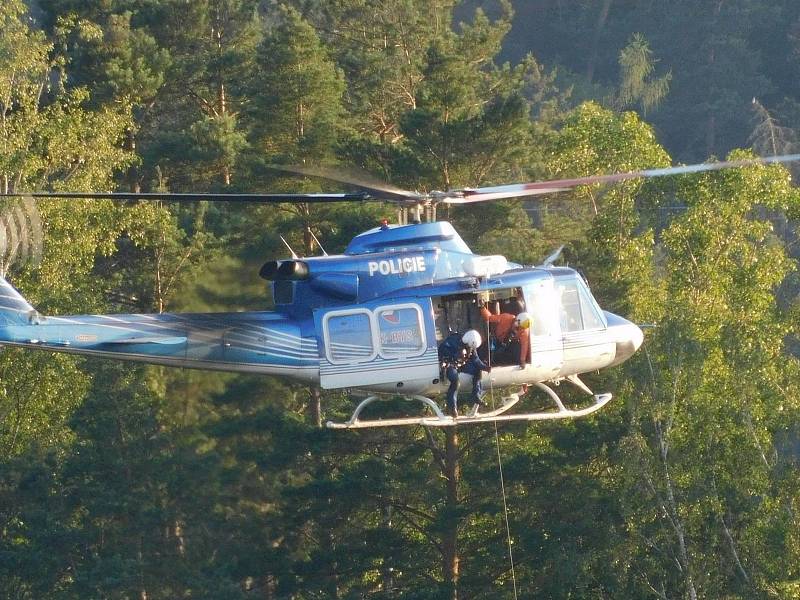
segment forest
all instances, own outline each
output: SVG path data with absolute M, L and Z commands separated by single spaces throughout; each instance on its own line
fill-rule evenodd
M 759 166 L 577 189 L 534 201 L 515 200 L 441 210 L 474 251 L 533 266 L 564 243 L 561 263 L 582 269 L 602 307 L 648 327 L 643 348 L 626 364 L 586 376 L 591 388 L 614 393 L 614 401 L 590 419 L 460 427 L 454 437 L 423 426 L 353 431 L 328 430 L 321 422 L 349 417 L 355 401 L 345 393 L 293 385 L 275 378 L 160 367 L 13 348 L 0 349 L 0 597 L 12 599 L 514 599 L 518 598 L 791 599 L 800 597 L 800 245 L 800 193 L 791 181 L 798 164 Z M 800 3 L 788 0 L 574 0 L 0 0 L 0 191 L 342 192 L 341 184 L 277 173 L 270 164 L 308 165 L 364 172 L 405 189 L 429 191 L 633 171 L 675 164 L 798 152 L 800 118 Z M 257 276 L 262 262 L 289 255 L 281 236 L 302 255 L 341 252 L 353 236 L 397 215 L 392 204 L 258 205 L 48 199 L 36 201 L 45 235 L 40 260 L 3 256 L 0 270 L 43 315 L 270 310 L 271 288 Z

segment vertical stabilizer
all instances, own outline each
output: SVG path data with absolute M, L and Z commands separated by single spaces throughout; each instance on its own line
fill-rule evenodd
M 7 323 L 22 324 L 30 324 L 31 318 L 37 315 L 35 309 L 26 301 L 22 295 L 7 282 L 4 278 L 0 277 L 0 325 L 4 319 Z

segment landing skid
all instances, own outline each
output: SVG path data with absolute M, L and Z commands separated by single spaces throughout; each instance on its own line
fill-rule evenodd
M 429 416 L 360 420 L 361 413 L 368 406 L 376 402 L 388 400 L 389 397 L 369 396 L 358 405 L 350 419 L 343 423 L 328 421 L 327 427 L 333 429 L 347 429 L 419 425 L 434 427 L 449 427 L 477 423 L 521 421 L 539 421 L 575 418 L 589 415 L 603 408 L 613 397 L 610 393 L 594 394 L 575 376 L 571 376 L 567 379 L 583 390 L 592 394 L 595 403 L 582 409 L 574 410 L 567 408 L 556 393 L 545 383 L 535 383 L 534 385 L 545 392 L 554 402 L 556 410 L 543 411 L 515 414 L 504 414 L 520 401 L 520 394 L 513 393 L 504 398 L 499 408 L 471 416 L 467 415 L 455 417 L 444 414 L 436 403 L 427 397 L 416 395 L 407 398 L 423 403 L 433 414 Z

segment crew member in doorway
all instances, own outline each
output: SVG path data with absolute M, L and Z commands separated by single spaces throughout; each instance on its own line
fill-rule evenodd
M 521 302 L 515 298 L 511 298 L 499 313 L 492 313 L 481 301 L 480 308 L 482 318 L 488 323 L 495 325 L 494 334 L 497 345 L 495 352 L 496 359 L 495 363 L 518 364 L 523 370 L 530 361 L 530 328 L 532 321 L 530 315 L 524 311 Z
M 444 376 L 450 384 L 446 394 L 446 399 L 447 409 L 450 415 L 454 417 L 458 417 L 457 402 L 457 395 L 459 384 L 459 370 L 463 365 L 467 357 L 466 351 L 461 340 L 461 335 L 457 333 L 452 333 L 445 339 L 439 347 L 439 359 Z
M 472 378 L 472 392 L 471 399 L 473 406 L 470 416 L 477 415 L 479 407 L 483 405 L 481 400 L 483 396 L 481 381 L 483 371 L 490 371 L 490 367 L 483 362 L 478 356 L 477 349 L 482 343 L 481 335 L 475 330 L 469 330 L 462 336 L 461 341 L 466 350 L 463 354 L 465 357 L 463 361 L 448 361 L 445 365 L 445 375 L 450 384 L 447 391 L 446 398 L 448 412 L 454 417 L 458 417 L 458 406 L 459 372 L 468 373 Z
M 472 377 L 472 394 L 471 398 L 473 407 L 469 416 L 476 416 L 480 408 L 486 405 L 481 401 L 484 395 L 482 388 L 482 371 L 491 372 L 491 367 L 484 363 L 478 355 L 477 349 L 481 346 L 482 339 L 478 331 L 474 330 L 469 330 L 463 336 L 462 341 L 467 348 L 469 354 L 465 364 L 461 367 L 461 372 L 468 374 Z

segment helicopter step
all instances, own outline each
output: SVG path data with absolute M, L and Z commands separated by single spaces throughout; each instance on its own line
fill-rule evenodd
M 568 409 L 553 389 L 544 383 L 538 382 L 533 384 L 546 393 L 554 402 L 556 410 L 544 410 L 528 413 L 504 414 L 519 402 L 524 390 L 504 397 L 500 406 L 492 411 L 481 413 L 473 413 L 456 417 L 445 414 L 434 401 L 426 397 L 417 395 L 406 398 L 421 402 L 434 413 L 430 416 L 361 420 L 360 415 L 367 406 L 379 401 L 384 401 L 391 398 L 373 395 L 366 398 L 358 405 L 350 419 L 343 423 L 328 421 L 326 427 L 333 429 L 350 429 L 418 425 L 437 427 L 449 427 L 477 423 L 524 421 L 538 421 L 577 418 L 590 415 L 604 407 L 613 398 L 611 393 L 595 394 L 574 374 L 566 379 L 593 397 L 594 403 L 582 409 Z

